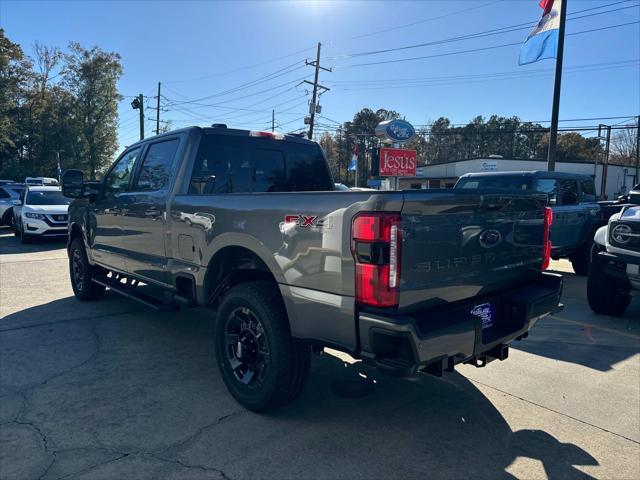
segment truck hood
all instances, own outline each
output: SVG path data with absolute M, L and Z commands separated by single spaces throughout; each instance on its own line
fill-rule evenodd
M 22 211 L 24 213 L 28 212 L 46 214 L 67 214 L 68 210 L 68 205 L 28 205 L 23 207 Z

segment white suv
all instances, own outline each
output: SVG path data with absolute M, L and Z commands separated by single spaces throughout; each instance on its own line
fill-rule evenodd
M 595 235 L 592 253 L 592 261 L 587 284 L 587 297 L 591 309 L 598 313 L 615 316 L 623 315 L 631 300 L 632 296 L 640 294 L 640 205 L 624 207 L 619 213 L 612 215 L 607 225 L 598 229 Z
M 20 195 L 19 204 L 13 207 L 15 223 L 15 235 L 21 238 L 23 243 L 28 243 L 33 237 L 58 237 L 68 235 L 68 206 L 71 201 L 62 195 L 60 187 L 44 186 L 30 186 Z

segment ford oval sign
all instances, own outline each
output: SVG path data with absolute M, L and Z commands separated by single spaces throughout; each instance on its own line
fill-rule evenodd
M 395 143 L 402 143 L 407 142 L 413 138 L 415 134 L 415 129 L 409 122 L 397 119 L 395 120 L 390 120 L 379 123 L 376 127 L 375 132 L 376 136 L 383 139 L 385 141 Z

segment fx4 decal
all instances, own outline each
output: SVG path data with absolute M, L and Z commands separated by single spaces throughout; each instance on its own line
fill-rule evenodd
M 285 215 L 284 219 L 284 223 L 287 224 L 294 223 L 298 226 L 303 228 L 307 228 L 317 226 L 322 226 L 318 222 L 318 216 L 310 216 L 299 214 L 294 215 Z
M 290 214 L 284 216 L 284 222 L 280 223 L 281 230 L 285 227 L 291 227 L 315 230 L 331 228 L 331 221 L 326 217 L 322 217 L 310 215 L 298 214 Z

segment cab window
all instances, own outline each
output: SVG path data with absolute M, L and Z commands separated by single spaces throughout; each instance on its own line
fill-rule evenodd
M 179 143 L 179 138 L 171 140 L 155 143 L 150 146 L 144 158 L 134 190 L 139 191 L 152 191 L 163 190 L 169 187 L 170 181 L 174 171 L 174 159 Z
M 277 192 L 306 191 L 326 191 L 334 189 L 333 182 L 321 150 L 317 146 L 283 141 L 241 137 L 206 135 L 201 141 L 196 158 L 189 187 L 189 193 L 194 194 Z
M 581 201 L 586 202 L 596 202 L 596 193 L 595 184 L 593 179 L 581 180 Z
M 141 152 L 141 148 L 138 147 L 125 153 L 117 162 L 107 175 L 104 181 L 104 196 L 113 196 L 126 190 L 137 159 Z
M 540 178 L 536 180 L 534 188 L 537 191 L 549 194 L 548 195 L 549 201 L 549 205 L 557 205 L 558 201 L 558 183 L 556 179 L 546 178 Z
M 574 205 L 578 203 L 578 196 L 577 181 L 569 179 L 561 179 L 559 183 L 560 185 L 560 193 L 562 205 Z

